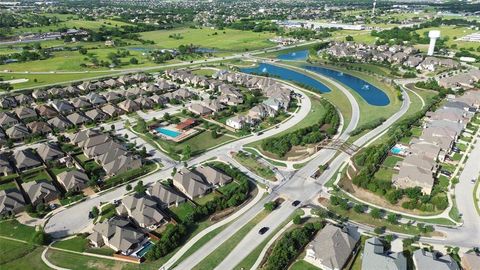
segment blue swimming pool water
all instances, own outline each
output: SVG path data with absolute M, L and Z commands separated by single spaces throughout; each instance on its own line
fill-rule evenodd
M 178 137 L 181 133 L 176 131 L 164 128 L 156 128 L 156 131 L 164 135 L 174 138 Z
M 375 86 L 357 77 L 338 71 L 322 67 L 314 66 L 305 66 L 306 69 L 331 78 L 335 79 L 357 92 L 368 104 L 378 106 L 382 106 L 389 105 L 390 101 L 387 95 L 381 90 Z
M 391 153 L 396 154 L 400 154 L 402 151 L 402 149 L 398 147 L 394 147 L 391 149 Z
M 153 247 L 152 242 L 148 241 L 150 242 L 145 243 L 141 250 L 140 250 L 137 252 L 137 256 L 141 258 L 142 257 Z
M 299 51 L 295 51 L 288 53 L 278 55 L 277 58 L 281 60 L 288 60 L 299 61 L 306 60 L 308 57 L 308 50 L 301 50 Z
M 277 76 L 282 79 L 288 80 L 308 86 L 322 93 L 326 93 L 331 91 L 329 88 L 320 82 L 308 76 L 298 72 L 285 68 L 265 63 L 261 63 L 259 66 L 251 68 L 242 68 L 241 71 L 246 73 L 255 74 L 268 74 L 272 75 Z

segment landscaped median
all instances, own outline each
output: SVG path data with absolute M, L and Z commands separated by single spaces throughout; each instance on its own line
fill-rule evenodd
M 233 154 L 234 159 L 247 168 L 251 171 L 252 171 L 259 176 L 266 179 L 270 181 L 277 181 L 275 174 L 270 168 L 263 164 L 258 160 L 259 159 L 252 154 L 251 154 L 241 151 L 238 152 Z
M 214 251 L 193 268 L 195 270 L 209 269 L 213 269 L 221 263 L 225 258 L 243 239 L 255 226 L 268 216 L 269 212 L 264 209 L 245 225 L 241 228 L 231 237 L 222 244 Z

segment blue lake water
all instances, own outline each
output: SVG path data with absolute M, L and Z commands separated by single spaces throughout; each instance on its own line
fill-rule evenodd
M 157 131 L 162 134 L 172 138 L 174 138 L 178 137 L 181 133 L 176 131 L 164 128 L 156 128 L 156 132 Z
M 313 66 L 305 66 L 306 69 L 325 76 L 336 80 L 347 86 L 357 92 L 368 104 L 378 106 L 382 106 L 389 105 L 390 101 L 387 95 L 381 90 L 375 86 L 357 77 L 338 71 L 321 67 Z
M 309 86 L 318 91 L 322 93 L 327 93 L 331 91 L 329 88 L 322 83 L 308 76 L 298 72 L 285 68 L 265 63 L 261 63 L 259 66 L 250 68 L 242 68 L 241 71 L 246 73 L 255 74 L 268 74 L 272 75 L 277 76 L 282 79 L 289 80 L 301 84 Z
M 281 60 L 301 61 L 306 60 L 308 57 L 308 50 L 302 50 L 298 51 L 295 51 L 288 53 L 278 55 L 277 58 Z

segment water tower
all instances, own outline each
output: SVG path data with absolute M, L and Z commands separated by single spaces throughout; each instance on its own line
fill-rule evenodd
M 440 31 L 438 30 L 431 30 L 428 35 L 430 39 L 430 42 L 427 54 L 428 55 L 430 56 L 433 55 L 435 47 L 436 40 L 440 37 Z

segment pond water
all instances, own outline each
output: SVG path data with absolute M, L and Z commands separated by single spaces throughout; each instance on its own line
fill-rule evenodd
M 262 63 L 256 67 L 248 68 L 242 68 L 241 71 L 246 73 L 263 75 L 261 74 L 268 74 L 285 80 L 289 80 L 300 84 L 301 85 L 305 85 L 310 87 L 322 93 L 327 93 L 331 91 L 329 88 L 322 83 L 306 75 L 296 71 L 281 67 L 265 63 Z
M 307 59 L 309 54 L 308 50 L 301 50 L 299 51 L 295 51 L 283 54 L 278 55 L 277 58 L 281 60 L 299 61 L 303 61 Z
M 360 78 L 339 71 L 317 66 L 305 66 L 306 69 L 325 76 L 334 79 L 338 81 L 357 92 L 368 104 L 376 106 L 384 106 L 389 105 L 390 101 L 387 95 L 382 90 Z

